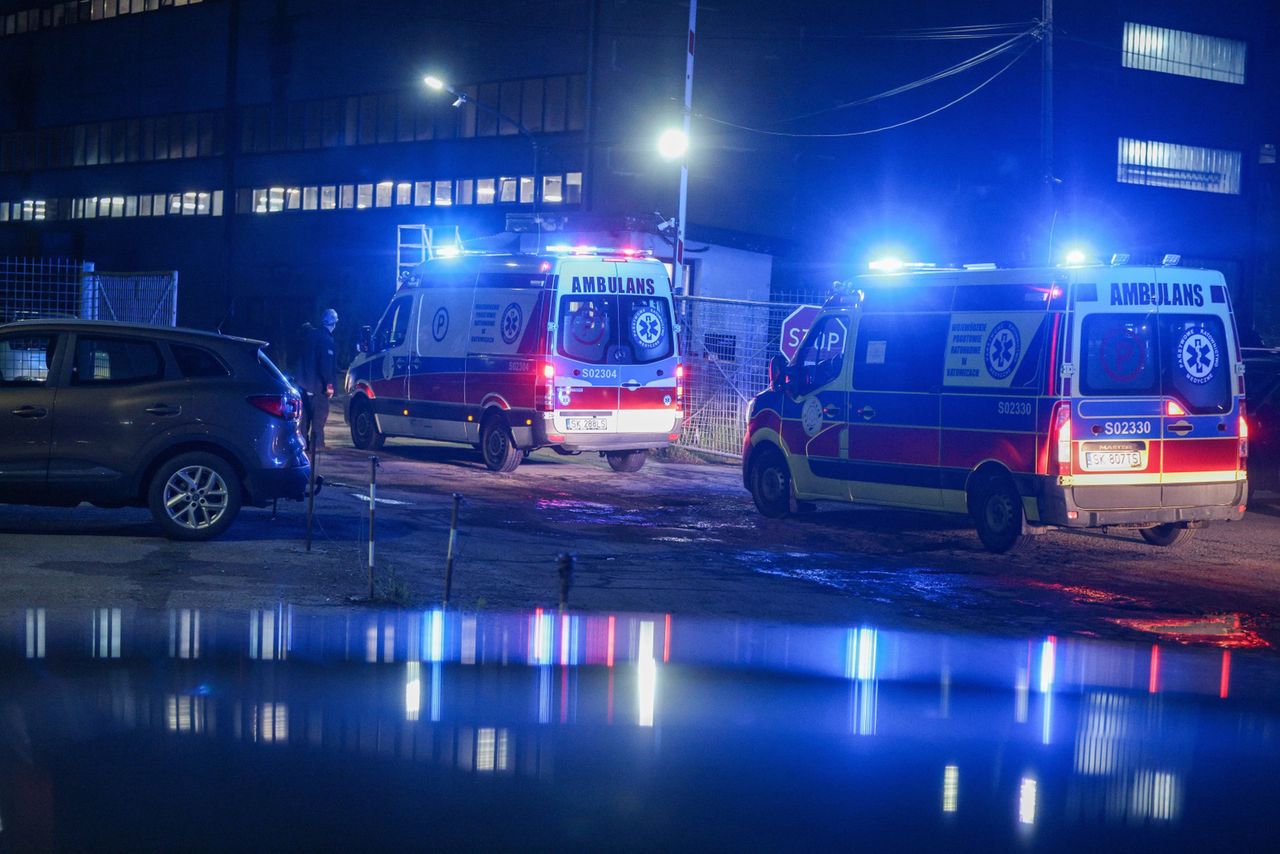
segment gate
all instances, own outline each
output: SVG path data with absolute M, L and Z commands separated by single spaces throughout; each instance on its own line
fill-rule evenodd
M 682 329 L 680 340 L 684 367 L 684 423 L 679 444 L 710 454 L 737 458 L 741 456 L 748 409 L 752 398 L 768 386 L 768 362 L 779 351 L 779 337 L 783 320 L 802 304 L 821 304 L 821 300 L 797 296 L 791 300 L 766 302 L 690 296 L 676 297 L 676 306 Z
M 0 258 L 0 323 L 33 318 L 72 318 L 113 320 L 151 325 L 177 325 L 177 271 L 127 273 L 98 272 L 93 263 L 63 258 Z

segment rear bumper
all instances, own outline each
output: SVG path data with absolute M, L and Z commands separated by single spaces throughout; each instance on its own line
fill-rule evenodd
M 277 499 L 301 500 L 305 498 L 310 478 L 310 464 L 282 469 L 262 469 L 247 473 L 245 503 L 251 506 L 261 506 Z
M 1158 524 L 1240 520 L 1243 516 L 1247 481 L 1196 484 L 1158 485 L 1126 485 L 1079 487 L 1061 486 L 1048 479 L 1037 500 L 1040 522 L 1070 528 L 1084 528 L 1114 526 L 1141 526 Z
M 623 433 L 555 433 L 550 416 L 533 419 L 534 425 L 513 429 L 513 437 L 517 445 L 530 448 L 556 446 L 570 452 L 614 451 L 666 448 L 676 442 L 679 436 L 679 419 L 676 428 L 670 432 L 656 433 L 627 432 Z

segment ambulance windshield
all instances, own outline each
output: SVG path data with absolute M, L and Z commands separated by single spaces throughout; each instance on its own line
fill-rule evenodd
M 558 352 L 568 358 L 592 364 L 645 364 L 673 356 L 672 320 L 669 300 L 664 296 L 598 295 L 565 295 L 560 300 L 558 316 Z
M 1085 395 L 1095 396 L 1171 396 L 1196 414 L 1223 413 L 1232 409 L 1230 369 L 1232 363 L 1223 321 L 1214 315 L 1160 314 L 1097 314 L 1085 318 L 1082 329 L 1084 351 L 1082 355 L 1081 390 Z

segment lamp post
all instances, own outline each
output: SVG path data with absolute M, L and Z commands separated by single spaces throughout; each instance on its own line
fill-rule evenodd
M 540 185 L 539 164 L 540 147 L 537 138 L 522 122 L 507 115 L 497 108 L 470 97 L 465 93 L 459 91 L 435 75 L 427 75 L 422 82 L 430 89 L 439 92 L 447 92 L 455 97 L 452 107 L 459 108 L 469 103 L 495 116 L 501 121 L 505 121 L 517 128 L 518 132 L 529 140 L 532 150 L 533 190 L 533 213 L 539 236 L 541 232 L 540 209 L 541 189 Z M 517 199 L 519 191 L 517 177 Z
M 689 0 L 689 18 L 686 47 L 686 67 L 682 129 L 668 129 L 659 138 L 659 153 L 666 159 L 680 159 L 681 169 L 676 229 L 676 237 L 673 255 L 673 289 L 676 294 L 684 293 L 684 253 L 686 226 L 688 174 L 687 153 L 691 126 L 692 94 L 697 8 L 697 0 Z

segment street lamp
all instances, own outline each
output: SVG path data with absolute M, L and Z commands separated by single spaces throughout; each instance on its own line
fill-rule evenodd
M 495 116 L 501 121 L 505 121 L 517 128 L 518 132 L 529 140 L 532 150 L 533 186 L 533 212 L 539 235 L 541 231 L 540 210 L 540 203 L 541 194 L 539 168 L 539 156 L 540 150 L 537 138 L 522 122 L 507 115 L 497 108 L 470 97 L 464 92 L 460 92 L 439 77 L 427 74 L 422 81 L 426 87 L 437 92 L 447 92 L 455 97 L 452 107 L 459 108 L 468 103 Z
M 658 149 L 661 156 L 669 160 L 680 159 L 681 169 L 675 243 L 673 254 L 672 284 L 675 294 L 681 294 L 685 291 L 684 272 L 684 251 L 686 226 L 688 174 L 687 153 L 688 149 L 692 111 L 692 86 L 696 37 L 697 0 L 689 0 L 689 18 L 686 45 L 686 60 L 682 127 L 669 129 L 661 134 L 658 141 Z
M 665 160 L 676 160 L 684 158 L 688 150 L 689 142 L 687 135 L 680 128 L 671 128 L 664 131 L 658 138 L 658 151 Z

